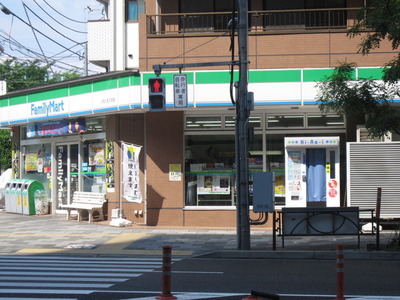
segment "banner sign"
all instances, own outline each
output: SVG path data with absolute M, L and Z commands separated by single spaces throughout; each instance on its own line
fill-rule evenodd
M 82 133 L 86 131 L 86 126 L 84 118 L 79 118 L 77 119 L 63 120 L 43 122 L 31 123 L 27 125 L 27 138 L 31 138 L 41 136 L 49 136 L 69 134 Z
M 122 142 L 122 175 L 123 193 L 123 197 L 130 202 L 142 203 L 142 197 L 139 184 L 139 175 L 140 171 L 139 166 L 139 155 L 142 147 Z

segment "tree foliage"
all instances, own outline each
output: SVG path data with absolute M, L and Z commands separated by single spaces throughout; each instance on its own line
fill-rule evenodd
M 74 70 L 63 72 L 50 72 L 51 68 L 51 65 L 42 66 L 39 60 L 33 60 L 19 61 L 15 59 L 8 59 L 1 63 L 0 64 L 0 80 L 5 80 L 7 83 L 7 91 L 10 92 L 18 90 L 41 85 L 80 77 L 81 75 Z
M 11 167 L 11 150 L 12 146 L 10 132 L 9 130 L 0 130 L 0 171 Z
M 343 114 L 348 118 L 365 116 L 365 125 L 371 135 L 380 137 L 389 131 L 400 133 L 400 112 L 391 104 L 393 99 L 400 96 L 398 81 L 400 77 L 400 54 L 399 54 L 383 66 L 383 82 L 379 82 L 365 78 L 355 78 L 355 71 L 356 65 L 352 63 L 341 63 L 327 80 L 318 84 L 319 93 L 317 99 L 321 111 L 326 112 L 332 110 Z M 400 44 L 400 0 L 373 0 L 371 5 L 361 10 L 354 25 L 348 32 L 349 37 L 363 36 L 358 51 L 366 56 L 373 50 L 380 47 L 381 43 L 385 40 L 389 41 L 394 50 L 399 48 Z

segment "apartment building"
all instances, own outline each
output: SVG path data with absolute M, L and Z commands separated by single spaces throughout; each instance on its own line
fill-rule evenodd
M 180 226 L 234 227 L 236 223 L 235 155 L 235 90 L 231 83 L 237 80 L 238 69 L 216 64 L 237 59 L 237 37 L 232 38 L 230 31 L 234 18 L 231 0 L 205 0 L 201 1 L 179 0 L 98 0 L 104 7 L 104 19 L 88 21 L 88 60 L 108 70 L 104 74 L 8 94 L 0 97 L 1 109 L 1 126 L 13 127 L 15 146 L 14 165 L 15 175 L 44 182 L 52 201 L 53 213 L 62 213 L 62 204 L 68 204 L 75 190 L 103 192 L 107 194 L 107 213 L 109 220 L 117 209 L 122 207 L 125 217 L 132 222 L 149 225 Z M 250 174 L 261 171 L 270 171 L 275 173 L 275 208 L 316 206 L 325 207 L 345 205 L 346 167 L 346 142 L 357 141 L 357 120 L 345 120 L 343 116 L 334 113 L 322 114 L 316 102 L 317 82 L 324 80 L 341 61 L 357 62 L 357 76 L 380 79 L 382 65 L 396 55 L 388 43 L 365 57 L 358 52 L 359 38 L 350 39 L 346 34 L 361 7 L 367 4 L 364 0 L 250 0 L 248 4 L 249 91 L 254 92 L 254 109 L 249 116 L 249 125 L 254 133 L 249 144 L 248 158 Z M 148 111 L 148 79 L 155 77 L 153 66 L 204 63 L 215 62 L 215 66 L 162 69 L 161 75 L 166 81 L 166 110 L 160 112 Z M 175 74 L 186 74 L 187 102 L 180 106 L 174 98 Z

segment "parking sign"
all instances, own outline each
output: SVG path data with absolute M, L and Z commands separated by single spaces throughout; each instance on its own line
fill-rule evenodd
M 173 76 L 174 80 L 174 107 L 177 108 L 186 108 L 187 106 L 187 75 L 185 74 L 176 74 Z

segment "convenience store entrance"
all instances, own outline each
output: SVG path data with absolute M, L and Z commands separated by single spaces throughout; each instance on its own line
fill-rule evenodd
M 80 145 L 77 143 L 68 143 L 66 144 L 57 144 L 56 147 L 56 186 L 57 204 L 57 208 L 62 208 L 61 205 L 71 204 L 72 200 L 72 196 L 75 191 L 79 190 L 80 174 L 80 168 L 79 170 L 80 162 Z

